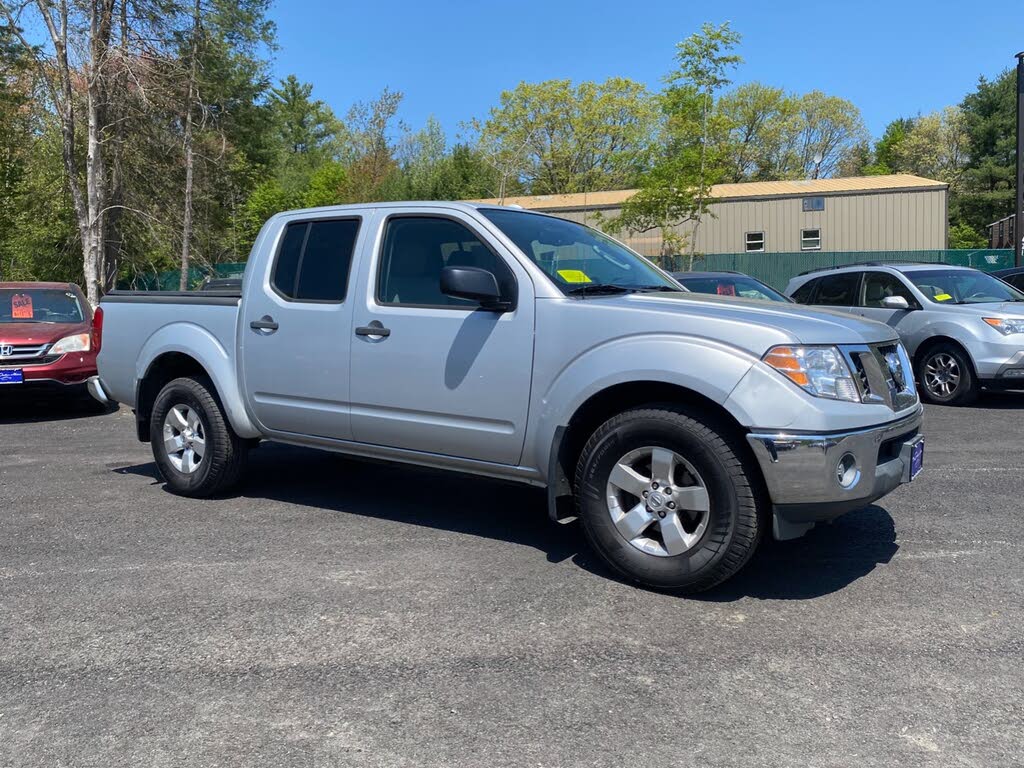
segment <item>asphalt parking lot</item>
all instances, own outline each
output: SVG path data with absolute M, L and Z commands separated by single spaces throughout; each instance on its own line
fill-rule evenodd
M 768 547 L 735 581 L 695 600 L 642 591 L 614 580 L 585 549 L 577 527 L 549 524 L 540 492 L 466 477 L 371 464 L 307 450 L 266 444 L 253 454 L 246 485 L 239 495 L 201 503 L 172 496 L 158 483 L 148 446 L 135 442 L 130 412 L 100 414 L 49 402 L 0 404 L 0 766 L 1000 766 L 1021 764 L 1024 727 L 1024 395 L 987 395 L 976 408 L 928 408 L 926 472 L 913 484 L 796 542 Z

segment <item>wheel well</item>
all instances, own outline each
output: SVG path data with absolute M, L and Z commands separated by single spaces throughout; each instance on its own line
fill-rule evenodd
M 138 438 L 143 442 L 150 442 L 149 422 L 153 406 L 159 393 L 167 383 L 177 378 L 198 375 L 208 376 L 207 372 L 199 362 L 185 353 L 170 352 L 158 356 L 150 365 L 139 385 L 135 409 Z
M 961 351 L 971 368 L 971 372 L 975 379 L 977 379 L 977 375 L 973 360 L 964 345 L 952 337 L 944 336 L 935 336 L 928 339 L 921 344 L 916 351 L 913 360 L 913 366 L 916 374 L 919 370 L 922 362 L 925 355 L 938 344 L 946 343 L 956 347 Z
M 588 439 L 599 426 L 612 417 L 630 408 L 658 404 L 689 405 L 699 409 L 704 418 L 710 417 L 717 427 L 734 438 L 734 442 L 750 461 L 748 465 L 757 473 L 756 482 L 763 487 L 763 482 L 758 465 L 744 438 L 746 431 L 724 407 L 707 397 L 687 388 L 662 382 L 638 381 L 616 385 L 594 394 L 577 409 L 562 432 L 555 459 L 551 468 L 553 475 L 548 478 L 549 488 L 550 513 L 556 520 L 571 515 L 568 502 L 572 494 L 572 486 L 577 462 Z

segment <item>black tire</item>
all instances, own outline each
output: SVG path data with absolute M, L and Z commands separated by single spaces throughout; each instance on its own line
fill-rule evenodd
M 236 484 L 244 470 L 247 457 L 247 442 L 235 434 L 226 419 L 211 381 L 205 376 L 177 378 L 165 385 L 156 398 L 150 418 L 150 433 L 153 453 L 156 463 L 170 490 L 179 495 L 202 498 L 226 491 Z M 175 468 L 164 442 L 164 421 L 171 409 L 180 405 L 186 406 L 198 414 L 205 440 L 205 450 L 194 471 L 187 473 Z
M 681 593 L 694 593 L 710 589 L 737 573 L 748 562 L 761 538 L 764 525 L 759 511 L 757 483 L 747 452 L 726 427 L 687 409 L 671 405 L 655 405 L 626 411 L 599 426 L 584 447 L 576 469 L 575 492 L 578 514 L 591 547 L 616 571 L 631 580 L 649 587 Z M 612 470 L 625 455 L 649 446 L 670 449 L 690 463 L 703 480 L 709 500 L 706 528 L 700 538 L 684 553 L 671 555 L 650 554 L 634 546 L 616 527 L 605 494 Z
M 929 347 L 920 355 L 917 374 L 921 398 L 928 403 L 957 406 L 968 405 L 978 398 L 980 387 L 971 362 L 964 350 L 956 344 L 945 342 L 939 342 Z M 948 393 L 942 392 L 939 385 L 929 385 L 934 380 L 927 374 L 929 366 L 950 359 L 954 360 L 959 378 L 955 387 Z

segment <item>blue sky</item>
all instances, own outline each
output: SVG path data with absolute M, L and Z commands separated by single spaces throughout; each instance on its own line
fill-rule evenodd
M 353 101 L 373 99 L 386 85 L 405 94 L 401 116 L 414 129 L 434 114 L 452 137 L 461 121 L 486 114 L 501 92 L 521 82 L 558 78 L 602 80 L 613 75 L 626 76 L 655 87 L 672 64 L 675 44 L 699 28 L 703 21 L 729 21 L 744 37 L 740 50 L 746 62 L 736 71 L 735 82 L 757 80 L 798 92 L 818 89 L 853 100 L 861 109 L 869 131 L 877 137 L 892 118 L 926 113 L 960 101 L 981 74 L 993 76 L 1013 63 L 1013 55 L 1024 48 L 1024 26 L 1019 1 L 983 0 L 974 2 L 920 1 L 717 2 L 697 3 L 686 0 L 631 1 L 521 0 L 342 2 L 335 0 L 278 0 L 271 14 L 278 25 L 280 50 L 275 55 L 274 72 L 279 78 L 291 73 L 314 84 L 314 94 L 343 116 Z

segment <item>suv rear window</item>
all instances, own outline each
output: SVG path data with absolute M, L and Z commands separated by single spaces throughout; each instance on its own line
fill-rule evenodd
M 271 283 L 275 290 L 285 298 L 300 301 L 337 303 L 343 301 L 346 295 L 351 262 L 360 221 L 356 219 L 333 219 L 308 222 L 294 222 L 287 225 L 274 266 Z

